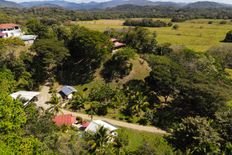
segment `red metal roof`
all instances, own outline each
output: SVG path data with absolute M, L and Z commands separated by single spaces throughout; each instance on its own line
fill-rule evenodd
M 76 122 L 76 118 L 70 114 L 65 114 L 67 115 L 60 115 L 56 116 L 53 120 L 57 126 L 60 126 L 65 125 L 70 126 Z
M 0 24 L 0 29 L 3 29 L 14 28 L 20 25 L 9 23 L 6 24 Z
M 88 127 L 90 123 L 88 122 L 83 122 L 82 125 L 83 128 L 87 128 Z
M 125 46 L 125 44 L 124 43 L 116 42 L 114 43 L 114 47 L 116 47 L 116 48 Z
M 117 41 L 117 39 L 115 38 L 111 38 L 110 41 L 113 42 Z

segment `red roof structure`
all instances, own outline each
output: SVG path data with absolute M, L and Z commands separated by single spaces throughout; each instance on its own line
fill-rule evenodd
M 116 48 L 124 47 L 126 45 L 124 43 L 116 42 L 114 44 L 115 49 Z
M 110 41 L 112 42 L 116 42 L 118 40 L 115 38 L 111 38 Z
M 83 128 L 87 128 L 88 127 L 90 123 L 88 122 L 83 122 L 81 127 Z
M 61 126 L 64 125 L 69 126 L 73 125 L 76 121 L 76 118 L 70 114 L 65 114 L 67 115 L 60 115 L 56 116 L 53 120 L 57 126 Z
M 5 24 L 0 24 L 0 29 L 8 29 L 18 27 L 20 25 L 9 23 Z

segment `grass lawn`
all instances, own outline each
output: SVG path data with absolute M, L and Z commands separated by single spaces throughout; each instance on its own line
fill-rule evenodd
M 174 30 L 170 27 L 158 28 L 148 28 L 149 30 L 154 31 L 157 33 L 157 38 L 159 43 L 170 43 L 173 45 L 183 45 L 191 49 L 201 52 L 208 50 L 211 47 L 216 46 L 224 43 L 219 42 L 224 39 L 226 33 L 230 30 L 232 30 L 232 23 L 229 19 L 226 24 L 220 24 L 220 20 L 200 19 L 196 19 L 198 20 L 191 20 L 181 23 L 173 23 L 179 25 L 179 29 L 178 30 Z M 97 20 L 93 21 L 83 21 L 77 22 L 79 25 L 87 27 L 94 30 L 103 31 L 109 28 L 123 28 L 122 24 L 123 24 L 124 20 Z M 208 21 L 213 21 L 213 24 L 208 24 Z M 163 20 L 168 21 L 171 19 L 160 19 Z
M 126 135 L 128 135 L 129 143 L 127 148 L 132 151 L 136 150 L 136 148 L 137 148 L 146 141 L 148 144 L 154 148 L 156 153 L 159 154 L 164 154 L 168 152 L 173 149 L 167 144 L 168 143 L 164 140 L 163 135 L 162 135 L 151 133 L 138 131 L 125 128 L 122 129 L 125 131 Z

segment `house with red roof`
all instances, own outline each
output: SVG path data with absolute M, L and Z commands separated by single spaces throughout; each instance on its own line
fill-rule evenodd
M 6 24 L 0 24 L 0 38 L 16 37 L 18 37 L 22 35 L 22 32 L 20 26 L 16 24 L 8 23 Z
M 55 116 L 55 119 L 54 117 L 53 122 L 58 126 L 64 126 L 62 125 L 70 126 L 74 125 L 76 122 L 76 117 L 72 116 L 72 114 L 62 114 L 64 115 L 59 115 Z
M 110 40 L 113 44 L 114 45 L 114 49 L 118 49 L 126 46 L 127 45 L 123 43 L 118 41 L 119 40 L 115 38 L 111 38 Z

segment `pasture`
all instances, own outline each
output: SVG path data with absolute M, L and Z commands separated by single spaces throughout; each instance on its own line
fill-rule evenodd
M 220 22 L 224 20 L 199 19 L 195 19 L 197 20 L 191 20 L 181 23 L 173 23 L 174 26 L 175 24 L 179 25 L 179 29 L 175 30 L 171 27 L 153 28 L 147 28 L 154 33 L 154 30 L 157 34 L 157 39 L 159 43 L 170 43 L 173 45 L 183 45 L 191 49 L 199 52 L 203 52 L 214 46 L 220 45 L 221 44 L 225 44 L 220 42 L 221 41 L 225 38 L 225 34 L 230 30 L 232 30 L 232 22 L 228 19 L 226 24 L 221 24 Z M 113 28 L 118 29 L 125 27 L 123 25 L 124 20 L 97 20 L 93 21 L 82 21 L 76 22 L 81 26 L 82 26 L 95 30 L 99 31 L 103 31 L 109 28 Z M 158 20 L 170 21 L 170 19 L 160 19 Z M 209 21 L 212 21 L 212 24 L 208 24 Z

